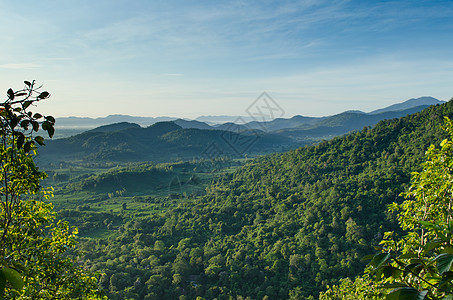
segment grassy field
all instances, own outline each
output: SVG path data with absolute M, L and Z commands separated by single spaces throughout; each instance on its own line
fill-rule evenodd
M 204 195 L 206 187 L 210 184 L 213 179 L 225 173 L 232 172 L 249 159 L 244 158 L 232 161 L 206 162 L 197 161 L 162 164 L 145 163 L 118 165 L 90 165 L 73 163 L 50 167 L 46 171 L 49 175 L 43 184 L 55 188 L 54 197 L 50 200 L 61 218 L 78 227 L 80 237 L 85 238 L 104 239 L 114 236 L 127 220 L 148 217 L 154 214 L 161 214 L 185 201 L 192 201 Z

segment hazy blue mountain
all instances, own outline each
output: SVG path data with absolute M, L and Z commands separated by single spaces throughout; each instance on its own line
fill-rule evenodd
M 401 103 L 396 104 L 380 109 L 371 112 L 368 114 L 376 114 L 384 112 L 393 111 L 397 111 L 404 110 L 419 106 L 427 106 L 441 104 L 446 102 L 442 101 L 432 97 L 426 96 L 428 97 L 425 97 L 413 98 Z
M 203 122 L 210 124 L 221 124 L 225 123 L 230 122 L 238 123 L 238 120 L 241 120 L 241 122 L 248 122 L 253 121 L 253 118 L 249 116 L 229 116 L 225 115 L 215 116 L 207 115 L 209 116 L 201 116 L 196 118 L 195 120 Z
M 167 121 L 171 121 L 177 119 L 172 117 L 141 117 L 125 115 L 110 115 L 106 117 L 93 118 L 83 117 L 62 117 L 56 119 L 56 127 L 69 128 L 67 127 L 76 128 L 93 128 L 105 125 L 122 122 L 135 123 L 139 125 L 144 127 L 149 126 L 158 122 Z
M 419 112 L 431 105 L 423 105 L 421 106 L 413 107 L 409 109 L 397 111 L 390 111 L 373 114 L 365 114 L 367 113 L 353 111 L 345 112 L 325 118 L 312 125 L 302 125 L 297 128 L 293 128 L 285 129 L 273 132 L 296 140 L 313 139 L 313 138 L 320 139 L 324 139 L 333 137 L 339 135 L 345 134 L 352 131 L 360 130 L 366 126 L 373 126 L 383 120 L 403 117 L 407 115 Z
M 183 128 L 187 128 L 204 129 L 212 129 L 214 128 L 207 124 L 206 123 L 195 120 L 190 120 L 178 119 L 173 121 L 174 123 Z
M 57 128 L 74 129 L 79 128 L 92 129 L 100 126 L 123 122 L 134 123 L 144 127 L 149 126 L 158 122 L 167 121 L 172 121 L 176 120 L 179 125 L 184 128 L 191 128 L 208 129 L 212 125 L 218 125 L 228 123 L 221 128 L 227 130 L 231 123 L 242 125 L 247 125 L 248 128 L 269 131 L 274 131 L 283 129 L 300 127 L 302 125 L 312 125 L 328 117 L 310 117 L 298 115 L 288 118 L 278 118 L 268 122 L 259 122 L 248 116 L 201 116 L 192 121 L 184 119 L 179 119 L 172 117 L 142 117 L 116 114 L 105 117 L 94 118 L 80 117 L 69 117 L 57 118 L 56 124 Z M 414 99 L 410 99 L 404 102 L 370 112 L 369 114 L 377 114 L 383 112 L 404 110 L 418 106 L 439 104 L 444 102 L 431 97 L 422 97 Z M 357 111 L 347 111 L 351 112 L 364 113 Z
M 133 128 L 141 128 L 141 126 L 135 123 L 123 122 L 119 122 L 121 123 L 117 123 L 106 125 L 104 125 L 88 131 L 89 132 L 111 132 L 116 131 Z
M 272 132 L 284 129 L 300 128 L 309 129 L 315 133 L 317 132 L 311 129 L 318 127 L 320 132 L 324 132 L 324 128 L 343 126 L 348 131 L 359 129 L 364 126 L 371 126 L 375 124 L 379 121 L 385 119 L 403 116 L 409 113 L 413 113 L 418 112 L 427 107 L 433 105 L 445 103 L 432 97 L 422 97 L 415 99 L 410 99 L 404 102 L 392 105 L 388 107 L 374 111 L 370 113 L 366 113 L 358 110 L 351 110 L 331 116 L 323 117 L 306 117 L 297 115 L 289 119 L 278 118 L 268 122 L 250 122 L 245 125 L 251 128 L 264 130 Z M 402 112 L 403 114 L 397 113 L 399 114 L 381 115 L 386 112 Z M 343 132 L 344 130 L 337 128 L 332 134 L 335 132 Z M 408 110 L 406 114 L 405 114 L 404 110 Z
M 232 122 L 227 122 L 227 123 L 215 125 L 213 127 L 218 130 L 222 130 L 234 132 L 245 132 L 250 130 L 253 129 L 246 125 L 236 124 Z
M 247 123 L 246 126 L 253 129 L 257 129 L 265 131 L 275 131 L 283 129 L 291 128 L 295 128 L 304 125 L 312 125 L 324 119 L 326 117 L 309 117 L 297 115 L 291 118 L 287 119 L 283 118 L 277 118 L 271 121 L 267 122 L 259 122 L 255 121 Z
M 173 120 L 180 128 L 193 129 L 214 129 L 239 133 L 256 134 L 252 131 L 272 133 L 278 134 L 295 139 L 298 143 L 307 138 L 312 142 L 321 139 L 328 138 L 355 130 L 359 130 L 366 126 L 372 126 L 382 119 L 393 118 L 420 111 L 430 105 L 444 103 L 432 97 L 421 97 L 416 99 L 412 99 L 369 113 L 353 110 L 331 116 L 321 117 L 310 117 L 297 115 L 287 119 L 283 118 L 278 118 L 268 122 L 258 122 L 249 117 L 219 116 L 201 116 L 196 120 L 178 119 L 167 117 L 138 117 L 123 115 L 111 115 L 104 118 L 81 118 L 73 117 L 57 119 L 57 138 L 67 137 L 80 132 L 81 129 L 91 129 L 97 127 L 95 131 L 108 131 L 126 128 L 109 127 L 109 124 L 124 124 L 115 126 L 132 127 L 128 124 L 145 127 L 163 121 Z M 221 124 L 217 123 L 226 120 L 232 121 Z M 248 119 L 253 121 L 247 123 Z

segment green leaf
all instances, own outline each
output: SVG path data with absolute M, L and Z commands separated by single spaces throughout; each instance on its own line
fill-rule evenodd
M 419 257 L 416 254 L 412 253 L 406 253 L 404 254 L 403 254 L 399 256 L 398 255 L 398 260 L 404 259 L 417 258 Z
M 365 256 L 361 259 L 362 261 L 371 260 L 373 259 L 375 255 L 373 254 L 369 254 L 371 255 L 367 255 Z
M 47 121 L 44 121 L 41 126 L 42 126 L 42 129 L 46 131 L 53 125 L 49 124 L 51 123 Z
M 55 128 L 53 126 L 51 127 L 46 131 L 48 132 L 49 138 L 52 138 L 55 132 Z
M 422 270 L 424 265 L 418 261 L 407 265 L 406 264 L 406 269 L 408 269 L 417 274 L 421 272 Z
M 410 287 L 405 287 L 401 288 L 398 288 L 392 291 L 386 296 L 386 300 L 424 300 L 428 292 L 427 290 L 419 292 L 419 291 L 414 288 Z
M 376 255 L 375 255 L 370 264 L 376 268 L 378 268 L 389 260 L 391 256 L 390 253 L 380 253 Z
M 38 119 L 42 118 L 42 115 L 38 113 L 35 113 L 33 116 L 34 119 Z
M 42 129 L 48 132 L 49 137 L 52 138 L 54 134 L 55 130 L 55 129 L 52 123 L 51 122 L 46 120 L 42 124 Z
M 49 95 L 49 92 L 45 91 L 41 93 L 38 97 L 38 99 L 44 99 L 48 97 L 49 97 L 50 93 Z
M 8 97 L 10 100 L 14 100 L 15 95 L 13 90 L 11 89 L 12 88 L 8 89 L 7 93 Z
M 28 120 L 24 120 L 20 122 L 20 125 L 23 129 L 28 130 L 28 125 L 29 127 L 30 121 Z
M 451 266 L 453 262 L 453 255 L 448 253 L 444 253 L 439 255 L 433 260 L 437 261 L 437 268 L 440 274 L 450 271 Z
M 425 248 L 425 250 L 429 251 L 440 246 L 441 245 L 445 243 L 445 242 L 439 239 L 436 239 L 431 242 L 426 244 L 424 248 Z
M 33 141 L 29 141 L 25 143 L 24 146 L 24 150 L 27 154 L 30 150 L 31 148 L 31 146 L 33 143 Z
M 439 289 L 440 288 L 444 288 L 442 287 L 448 284 L 450 285 L 452 284 L 453 276 L 453 272 L 449 271 L 444 273 L 441 280 L 438 284 Z
M 29 88 L 31 85 L 32 84 L 28 81 L 24 81 L 24 82 Z
M 27 95 L 27 93 L 23 92 L 19 93 L 18 93 L 14 96 L 18 97 Z
M 425 227 L 430 228 L 435 228 L 436 226 L 436 224 L 430 222 L 424 221 L 419 221 L 419 223 Z
M 31 121 L 33 126 L 33 129 L 36 133 L 39 129 L 39 123 L 35 121 Z
M 25 141 L 25 138 L 24 134 L 20 132 L 18 137 L 17 140 L 17 148 L 21 148 L 23 145 Z
M 44 142 L 44 138 L 41 136 L 36 136 L 34 140 L 40 145 L 42 146 L 45 145 Z
M 17 125 L 19 123 L 19 119 L 17 117 L 13 116 L 10 120 L 9 124 L 12 129 L 14 129 Z
M 446 247 L 442 250 L 442 254 L 443 253 L 453 254 L 453 247 L 449 246 L 447 247 Z
M 407 285 L 403 283 L 395 282 L 396 283 L 386 284 L 385 285 L 378 287 L 381 288 L 390 288 L 394 289 L 396 288 L 407 287 Z
M 45 119 L 50 122 L 54 124 L 56 121 L 54 117 L 52 116 L 46 116 Z
M 32 103 L 32 101 L 25 101 L 22 105 L 23 109 L 25 109 L 29 107 Z
M 5 268 L 1 270 L 3 273 L 7 281 L 11 284 L 13 288 L 17 290 L 21 290 L 23 288 L 24 284 L 23 280 L 20 275 L 16 270 L 9 268 Z

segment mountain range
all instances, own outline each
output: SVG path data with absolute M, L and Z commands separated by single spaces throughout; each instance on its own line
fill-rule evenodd
M 145 117 L 115 114 L 104 117 L 95 118 L 81 117 L 65 117 L 57 118 L 56 126 L 60 129 L 92 129 L 100 126 L 123 122 L 135 123 L 143 127 L 146 127 L 159 122 L 168 121 L 177 121 L 177 124 L 184 128 L 212 129 L 212 128 L 224 130 L 228 130 L 230 124 L 242 125 L 254 129 L 269 131 L 296 127 L 300 125 L 312 124 L 329 117 L 310 117 L 297 115 L 287 119 L 282 118 L 278 118 L 268 122 L 259 122 L 248 116 L 201 116 L 193 120 L 184 119 L 164 116 L 160 117 Z M 404 102 L 392 105 L 388 107 L 367 113 L 359 111 L 349 111 L 359 114 L 369 114 L 369 115 L 392 111 L 400 111 L 413 108 L 439 104 L 445 102 L 431 97 L 421 97 L 414 99 L 410 99 Z M 241 124 L 237 124 L 237 120 L 241 120 Z
M 42 148 L 38 160 L 42 163 L 57 163 L 63 161 L 83 161 L 87 162 L 114 161 L 120 162 L 145 161 L 164 162 L 194 159 L 212 159 L 222 157 L 239 157 L 248 153 L 261 154 L 293 148 L 293 139 L 276 134 L 253 131 L 241 134 L 222 130 L 210 130 L 194 128 L 183 128 L 174 122 L 168 121 L 157 123 L 145 128 L 133 123 L 125 122 L 102 126 L 71 137 L 47 141 L 47 146 Z
M 116 161 L 120 162 L 135 161 L 148 161 L 163 162 L 194 159 L 209 159 L 227 156 L 232 157 L 240 157 L 249 154 L 255 155 L 283 151 L 314 143 L 353 131 L 360 130 L 364 127 L 373 126 L 381 120 L 397 118 L 416 113 L 434 104 L 440 104 L 444 102 L 430 97 L 424 97 L 416 99 L 411 99 L 402 103 L 369 113 L 358 111 L 349 111 L 326 117 L 315 117 L 295 116 L 288 119 L 280 118 L 267 122 L 260 122 L 254 121 L 243 124 L 228 123 L 212 125 L 200 121 L 179 119 L 154 123 L 146 128 L 132 122 L 122 122 L 100 126 L 70 137 L 48 141 L 46 146 L 40 152 L 40 161 L 46 163 L 61 161 Z M 102 119 L 104 120 L 136 119 L 137 117 L 115 115 Z M 150 119 L 140 117 L 141 121 Z

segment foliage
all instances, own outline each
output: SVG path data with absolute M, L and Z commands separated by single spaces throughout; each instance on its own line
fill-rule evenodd
M 420 113 L 400 119 L 381 122 L 372 129 L 367 128 L 349 135 L 286 153 L 267 155 L 250 161 L 233 173 L 222 176 L 209 185 L 204 196 L 177 202 L 179 206 L 138 218 L 123 218 L 122 224 L 115 224 L 108 239 L 86 239 L 80 245 L 81 249 L 88 250 L 86 266 L 92 270 L 105 272 L 100 281 L 111 299 L 133 298 L 138 299 L 194 299 L 201 297 L 208 299 L 268 299 L 310 299 L 329 286 L 337 285 L 340 277 L 354 277 L 362 271 L 366 264 L 360 259 L 372 250 L 372 246 L 380 241 L 384 232 L 397 229 L 394 216 L 387 212 L 386 205 L 395 201 L 403 201 L 398 195 L 409 187 L 411 171 L 420 170 L 425 150 L 431 143 L 443 141 L 445 134 L 439 128 L 444 115 L 453 116 L 453 101 L 440 106 L 431 107 Z M 126 205 L 129 212 L 132 202 Z M 163 206 L 169 203 L 158 203 Z
M 71 230 L 66 222 L 55 222 L 55 215 L 52 211 L 52 205 L 43 203 L 40 198 L 49 198 L 52 194 L 51 189 L 41 189 L 40 183 L 47 175 L 36 167 L 33 158 L 37 149 L 35 144 L 44 145 L 44 138 L 36 133 L 41 129 L 46 131 L 51 138 L 54 132 L 54 118 L 29 111 L 29 107 L 35 103 L 49 97 L 49 92 L 39 92 L 40 87 L 36 87 L 34 82 L 25 81 L 25 88 L 15 92 L 10 88 L 7 93 L 8 99 L 0 105 L 0 211 L 0 294 L 11 299 L 57 299 L 97 297 L 98 291 L 95 278 L 76 264 L 75 257 L 68 256 L 68 250 L 74 248 L 76 230 Z
M 339 284 L 331 287 L 327 286 L 327 290 L 325 292 L 321 292 L 319 299 L 322 300 L 358 300 L 356 299 L 365 300 L 377 300 L 382 299 L 383 295 L 379 290 L 376 283 L 366 275 L 362 276 L 356 277 L 354 281 L 349 278 L 344 278 L 340 280 Z
M 442 141 L 439 148 L 431 145 L 426 154 L 426 161 L 423 165 L 423 171 L 412 173 L 412 184 L 410 189 L 405 195 L 406 199 L 403 203 L 390 205 L 389 210 L 397 213 L 399 224 L 406 234 L 400 237 L 391 232 L 385 233 L 381 252 L 374 255 L 370 264 L 376 280 L 393 288 L 387 295 L 387 299 L 453 299 L 453 273 L 451 269 L 453 261 L 453 217 L 452 213 L 453 177 L 453 143 L 451 139 L 453 135 L 453 123 L 449 118 L 445 118 L 445 130 L 450 134 L 450 138 Z
M 392 203 L 388 209 L 390 213 L 396 213 L 399 224 L 404 231 L 403 235 L 393 232 L 386 232 L 383 239 L 380 243 L 380 253 L 366 257 L 371 260 L 362 277 L 357 277 L 353 283 L 350 279 L 343 279 L 340 285 L 329 288 L 325 293 L 321 293 L 320 299 L 347 299 L 358 292 L 362 294 L 362 299 L 375 299 L 376 294 L 389 300 L 406 299 L 413 300 L 432 299 L 453 299 L 453 273 L 451 269 L 453 261 L 453 221 L 452 216 L 453 172 L 453 122 L 446 116 L 444 130 L 450 135 L 450 139 L 444 139 L 440 144 L 440 149 L 431 144 L 426 153 L 422 171 L 412 173 L 411 186 L 408 191 L 404 193 L 406 200 L 400 204 Z

